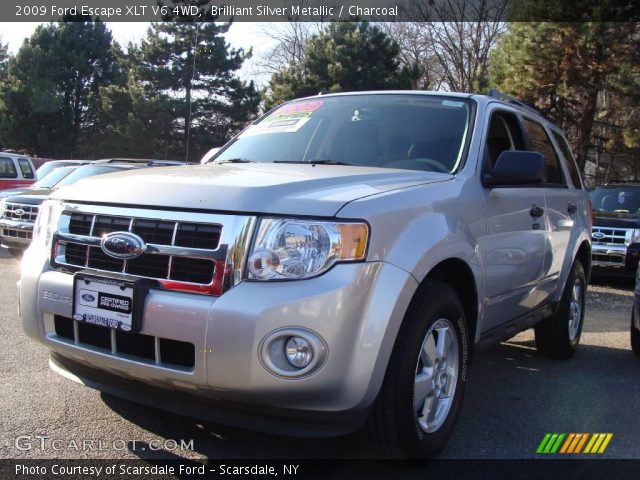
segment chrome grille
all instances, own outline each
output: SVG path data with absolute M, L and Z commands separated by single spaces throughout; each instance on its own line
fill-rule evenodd
M 130 260 L 116 259 L 103 252 L 99 245 L 95 245 L 103 236 L 113 232 L 130 231 L 140 236 L 148 246 L 177 246 L 178 242 L 206 246 L 208 250 L 217 250 L 222 226 L 173 221 L 165 221 L 140 218 L 105 215 L 89 215 L 78 213 L 72 213 L 69 218 L 69 232 L 72 236 L 61 243 L 63 260 L 65 264 L 112 272 L 124 273 L 147 278 L 173 280 L 207 285 L 212 283 L 215 271 L 215 263 L 213 259 L 203 258 L 194 248 L 187 248 L 179 254 L 193 255 L 193 258 L 186 258 L 160 253 L 146 253 L 137 258 Z M 190 232 L 186 235 L 179 232 Z M 93 241 L 85 243 L 89 238 Z
M 10 238 L 23 239 L 32 240 L 32 231 L 28 230 L 14 229 L 6 227 L 2 229 L 2 236 Z
M 246 253 L 255 221 L 254 217 L 191 213 L 141 209 L 76 205 L 66 205 L 57 231 L 54 235 L 52 262 L 52 268 L 70 273 L 83 269 L 121 273 L 129 276 L 156 279 L 163 288 L 205 294 L 219 294 L 241 281 Z M 136 258 L 128 260 L 117 259 L 105 254 L 100 246 L 103 235 L 119 231 L 133 232 L 144 240 L 146 247 L 145 253 Z
M 613 245 L 629 245 L 631 241 L 631 229 L 602 227 L 594 226 L 592 229 L 592 241 L 594 244 Z
M 592 259 L 595 265 L 602 265 L 621 266 L 625 266 L 625 257 L 618 255 L 619 256 L 613 255 L 597 253 L 593 253 Z
M 4 213 L 3 218 L 13 220 L 35 222 L 38 213 L 39 205 L 35 205 L 15 203 L 5 203 L 5 209 Z

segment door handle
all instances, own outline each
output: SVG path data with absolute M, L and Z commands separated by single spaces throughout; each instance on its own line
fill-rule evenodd
M 530 215 L 535 218 L 541 217 L 544 213 L 544 209 L 534 204 L 530 210 Z
M 573 214 L 577 212 L 577 207 L 575 204 L 571 203 L 569 203 L 567 209 L 567 210 L 569 214 Z

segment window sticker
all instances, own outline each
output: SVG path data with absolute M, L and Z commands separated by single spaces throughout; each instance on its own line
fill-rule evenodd
M 306 124 L 314 112 L 323 105 L 323 101 L 318 100 L 309 102 L 295 103 L 284 105 L 272 113 L 258 124 L 250 127 L 241 134 L 240 138 L 262 134 L 279 133 L 289 133 L 296 132 Z
M 442 103 L 443 107 L 444 106 L 459 108 L 464 107 L 465 103 L 464 102 L 445 100 L 443 100 Z
M 618 202 L 620 205 L 624 205 L 626 198 L 628 195 L 628 193 L 626 192 L 619 192 L 618 197 Z

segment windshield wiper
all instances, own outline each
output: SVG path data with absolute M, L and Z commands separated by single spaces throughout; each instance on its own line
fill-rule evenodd
M 314 160 L 305 161 L 289 160 L 276 160 L 272 163 L 302 164 L 309 164 L 313 165 L 317 164 L 332 165 L 342 165 L 353 166 L 353 164 L 346 163 L 344 162 L 326 159 L 318 159 Z
M 216 163 L 220 164 L 231 163 L 258 163 L 255 161 L 243 158 L 230 158 L 232 159 L 227 159 L 217 162 L 213 162 Z

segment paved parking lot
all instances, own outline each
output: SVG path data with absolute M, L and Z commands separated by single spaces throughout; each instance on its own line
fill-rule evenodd
M 445 458 L 532 458 L 545 432 L 612 432 L 614 436 L 604 456 L 608 458 L 640 458 L 640 401 L 640 361 L 631 353 L 629 345 L 629 322 L 632 300 L 632 282 L 597 279 L 589 291 L 586 323 L 580 350 L 572 360 L 565 362 L 552 361 L 539 357 L 534 349 L 532 332 L 526 332 L 497 347 L 479 354 L 475 359 L 462 410 L 452 441 L 443 454 Z M 49 370 L 47 349 L 24 336 L 18 319 L 15 291 L 19 265 L 2 250 L 0 256 L 0 397 L 0 457 L 7 458 L 176 458 L 315 458 L 357 457 L 365 455 L 352 437 L 329 440 L 303 440 L 262 434 L 205 423 L 152 409 L 106 395 L 66 380 Z M 193 451 L 176 449 L 167 439 L 193 441 Z M 83 451 L 72 447 L 86 440 L 93 441 L 94 450 Z M 52 448 L 53 439 L 62 440 L 55 445 L 61 450 Z

